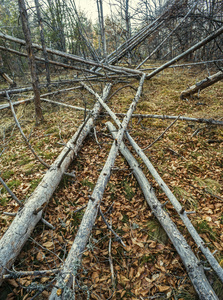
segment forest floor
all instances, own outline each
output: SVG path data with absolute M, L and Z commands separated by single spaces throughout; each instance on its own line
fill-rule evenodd
M 108 221 L 112 223 L 113 228 L 127 246 L 124 247 L 115 240 L 100 216 L 97 219 L 87 248 L 83 255 L 83 263 L 78 276 L 77 299 L 198 299 L 180 258 L 165 232 L 151 212 L 135 179 L 124 158 L 119 154 L 101 204 L 101 208 Z M 145 152 L 166 183 L 185 208 L 196 213 L 189 215 L 193 224 L 212 252 L 217 251 L 215 256 L 223 268 L 223 126 L 216 126 L 178 120 L 163 137 Z M 54 226 L 55 230 L 50 229 L 41 223 L 37 225 L 31 237 L 26 243 L 14 265 L 15 270 L 29 271 L 59 268 L 69 252 L 85 209 L 75 212 L 86 204 L 108 155 L 112 142 L 105 125 L 109 117 L 100 117 L 95 125 L 97 141 L 93 132 L 87 139 L 68 171 L 75 173 L 76 179 L 64 176 L 44 213 L 44 218 Z M 223 82 L 219 82 L 203 91 L 199 95 L 183 101 L 179 96 L 184 89 L 207 76 L 207 71 L 199 68 L 168 69 L 158 76 L 144 83 L 143 94 L 137 106 L 135 113 L 183 116 L 223 120 Z M 21 201 L 26 201 L 46 173 L 46 168 L 36 161 L 27 147 L 14 123 L 10 109 L 0 111 L 0 164 L 1 176 L 7 184 Z M 42 102 L 45 122 L 36 128 L 33 103 L 15 107 L 18 118 L 25 133 L 36 152 L 49 164 L 54 161 L 83 120 L 85 113 Z M 54 276 L 30 276 L 6 280 L 0 290 L 0 299 L 32 299 L 45 286 L 45 290 L 34 299 L 47 299 L 50 293 Z M 173 120 L 145 119 L 139 120 L 133 118 L 128 130 L 142 148 L 146 147 L 158 137 Z M 94 97 L 84 90 L 80 89 L 54 96 L 54 100 L 77 106 L 91 108 L 95 102 Z M 14 218 L 4 215 L 3 212 L 17 212 L 18 206 L 1 185 L 0 190 L 0 223 L 2 236 Z M 136 93 L 132 88 L 126 87 L 109 100 L 108 104 L 114 112 L 126 112 Z M 205 259 L 188 233 L 171 204 L 167 203 L 165 207 L 172 219 L 186 238 L 196 255 L 201 261 Z M 211 269 L 205 272 L 219 299 L 223 299 L 222 292 L 223 286 Z M 160 201 L 164 204 L 167 199 L 146 168 L 141 166 L 153 186 Z M 112 283 L 109 257 L 110 253 L 113 261 L 115 279 Z M 91 83 L 95 90 L 101 93 L 102 84 Z M 127 83 L 118 83 L 112 87 L 112 93 Z M 138 80 L 131 80 L 131 85 L 138 88 Z M 111 253 L 108 250 L 111 239 Z M 19 100 L 15 95 L 13 100 Z

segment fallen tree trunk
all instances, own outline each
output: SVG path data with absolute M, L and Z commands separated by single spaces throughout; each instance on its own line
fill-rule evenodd
M 223 61 L 223 59 L 218 59 L 220 60 L 215 60 L 205 61 L 190 63 L 183 64 L 170 66 L 169 68 L 173 68 L 186 67 L 206 64 L 210 63 L 221 62 Z M 154 67 L 152 68 L 142 68 L 138 69 L 144 72 L 150 70 L 154 70 L 158 69 Z
M 78 66 L 69 65 L 64 63 L 51 60 L 48 59 L 48 63 L 54 65 L 65 68 L 70 69 L 76 70 L 78 71 L 90 73 L 99 76 L 103 76 L 102 74 L 88 69 L 78 67 Z M 8 48 L 1 46 L 0 45 L 0 50 L 6 51 L 20 56 L 27 57 L 29 56 L 26 54 L 13 49 Z M 35 60 L 45 63 L 45 59 L 37 56 L 35 56 Z
M 162 115 L 142 114 L 134 114 L 133 113 L 132 118 L 140 118 L 138 119 L 148 118 L 165 119 L 177 119 L 183 121 L 188 121 L 200 123 L 205 123 L 211 125 L 223 125 L 223 121 L 219 121 L 214 119 L 196 118 L 180 116 L 181 117 L 176 116 Z M 116 113 L 116 115 L 120 116 L 124 116 L 124 113 Z
M 64 105 L 64 104 L 59 102 L 53 101 L 47 99 L 43 99 L 43 97 L 54 95 L 57 95 L 63 92 L 73 91 L 72 90 L 83 88 L 81 87 L 83 86 L 76 86 L 78 87 L 67 88 L 69 89 L 64 89 L 40 95 L 41 100 L 51 102 L 57 104 Z M 34 100 L 32 99 L 34 98 L 28 98 L 30 99 L 26 99 L 18 101 L 12 102 L 12 105 L 15 106 L 21 104 L 28 103 Z M 6 103 L 7 104 L 4 104 L 0 105 L 0 110 L 2 110 L 10 107 L 10 105 Z M 77 108 L 75 109 L 84 110 L 84 108 L 83 108 Z M 73 108 L 75 108 L 74 106 Z
M 187 228 L 197 245 L 201 250 L 216 273 L 223 283 L 223 270 L 218 263 L 208 248 L 206 247 L 204 242 L 195 229 L 193 225 L 187 215 L 184 209 L 169 189 L 168 187 L 159 175 L 152 165 L 149 160 L 139 146 L 135 142 L 130 135 L 126 131 L 126 135 L 136 152 L 140 156 L 147 167 L 167 196 L 176 210 L 179 214 L 183 222 Z M 93 90 L 87 89 L 95 95 L 102 105 L 118 126 L 120 129 L 121 123 L 115 113 L 112 112 L 105 103 L 101 103 L 103 102 L 99 95 L 97 95 Z
M 46 52 L 63 57 L 79 63 L 88 65 L 94 67 L 98 67 L 102 69 L 102 70 L 106 70 L 117 73 L 118 74 L 122 74 L 123 76 L 123 70 L 117 66 L 114 70 L 111 65 L 107 65 L 102 63 L 98 63 L 91 60 L 88 60 L 72 54 L 67 53 L 62 51 L 56 50 L 50 48 L 46 48 Z M 7 40 L 9 40 L 13 42 L 18 43 L 25 46 L 26 44 L 24 40 L 13 37 L 6 34 L 4 34 L 0 33 L 0 38 Z M 125 74 L 137 74 L 141 76 L 144 73 L 138 70 L 133 70 L 129 68 L 125 68 L 125 72 L 128 72 Z M 32 48 L 39 49 L 37 50 L 42 50 L 42 48 L 40 45 L 32 43 Z
M 60 181 L 64 173 L 82 145 L 83 141 L 90 131 L 93 126 L 93 122 L 98 117 L 101 106 L 97 101 L 91 113 L 83 124 L 81 124 L 74 136 L 69 141 L 66 146 L 47 172 L 41 182 L 27 201 L 24 206 L 17 214 L 10 226 L 3 236 L 0 241 L 0 285 L 2 284 L 3 276 L 6 272 L 5 268 L 9 269 L 20 252 L 23 246 L 42 216 L 42 212 Z M 103 99 L 106 99 L 112 85 L 107 84 L 103 92 Z
M 134 157 L 122 142 L 120 146 L 120 151 L 127 161 L 135 176 L 139 184 L 142 189 L 144 196 L 153 213 L 156 217 L 160 223 L 170 239 L 181 258 L 188 274 L 195 289 L 200 299 L 206 300 L 209 299 L 218 299 L 214 291 L 208 281 L 204 273 L 203 268 L 185 239 L 169 216 L 167 212 L 163 210 L 161 203 L 158 200 L 151 185 L 149 183 L 138 163 Z M 117 134 L 115 134 L 116 128 L 112 124 L 108 122 L 107 125 L 112 134 L 115 139 Z
M 124 133 L 130 120 L 132 114 L 140 97 L 142 90 L 143 83 L 145 78 L 145 73 L 141 79 L 136 95 L 122 123 L 117 135 L 117 139 L 113 143 L 107 159 L 105 164 L 100 174 L 95 187 L 91 196 L 89 197 L 90 199 L 73 244 L 66 260 L 62 269 L 61 273 L 59 273 L 58 278 L 56 284 L 51 293 L 49 300 L 57 299 L 67 299 L 67 295 L 72 295 L 73 292 L 68 288 L 74 283 L 75 285 L 75 278 L 81 262 L 81 258 L 84 250 L 89 239 L 90 234 L 95 221 L 103 194 L 110 177 L 112 167 L 113 167 L 118 151 L 120 145 L 122 141 Z
M 126 135 L 130 143 L 133 148 L 143 161 L 147 167 L 151 174 L 157 182 L 170 201 L 182 220 L 198 247 L 200 249 L 207 259 L 209 263 L 220 279 L 223 283 L 223 270 L 211 252 L 205 244 L 205 243 L 197 232 L 189 218 L 188 219 L 187 213 L 166 184 L 155 169 L 150 161 L 139 146 L 136 143 L 131 136 L 127 133 L 126 134 Z
M 195 51 L 200 48 L 204 45 L 208 43 L 223 33 L 223 26 L 208 36 L 204 39 L 193 46 L 184 52 L 174 58 L 156 69 L 152 72 L 148 74 L 146 78 L 149 79 L 153 77 L 157 74 L 161 72 L 163 70 L 175 63 L 189 54 Z
M 181 99 L 184 99 L 189 96 L 206 88 L 223 79 L 223 72 L 221 71 L 213 75 L 206 78 L 199 82 L 187 89 L 182 92 L 180 96 Z
M 3 71 L 0 69 L 0 74 L 6 81 L 7 82 L 9 83 L 10 87 L 16 87 L 16 83 Z

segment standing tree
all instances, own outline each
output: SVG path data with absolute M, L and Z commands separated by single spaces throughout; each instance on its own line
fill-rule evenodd
M 36 11 L 37 13 L 37 17 L 40 29 L 40 34 L 41 42 L 43 50 L 43 53 L 45 61 L 46 74 L 47 84 L 49 87 L 50 83 L 50 76 L 49 63 L 48 54 L 46 50 L 45 38 L 44 37 L 43 23 L 41 13 L 40 11 L 39 0 L 35 0 Z
M 36 69 L 35 57 L 33 52 L 32 45 L 31 34 L 28 22 L 28 17 L 26 8 L 24 0 L 18 0 L 20 15 L 22 23 L 22 26 L 25 38 L 26 44 L 26 48 L 29 60 L 32 82 L 34 94 L 34 99 L 36 118 L 36 124 L 40 124 L 43 120 L 43 116 L 41 106 L 40 97 L 40 93 L 37 74 Z

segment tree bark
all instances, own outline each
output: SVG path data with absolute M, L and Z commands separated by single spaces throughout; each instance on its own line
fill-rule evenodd
M 48 60 L 48 63 L 51 64 L 61 67 L 69 69 L 76 70 L 83 72 L 85 72 L 99 76 L 104 76 L 101 73 L 95 72 L 91 70 L 87 69 L 72 65 L 69 65 L 64 63 L 51 60 Z M 4 46 L 0 46 L 0 50 L 7 51 L 11 53 L 13 53 L 20 56 L 27 57 L 29 56 L 26 54 L 13 49 L 2 47 Z M 40 61 L 45 63 L 45 59 L 44 59 L 40 57 L 35 56 L 35 60 Z M 48 85 L 50 84 L 49 80 L 48 82 L 47 80 Z
M 223 79 L 223 72 L 221 71 L 213 75 L 206 78 L 199 82 L 187 89 L 182 92 L 180 96 L 181 99 L 184 99 L 189 96 L 206 88 Z
M 85 59 L 75 55 L 64 52 L 57 50 L 52 49 L 47 47 L 46 49 L 48 53 L 54 54 L 80 63 L 89 65 L 95 67 L 103 69 L 123 75 L 123 71 L 122 68 L 116 66 L 114 70 L 113 67 L 114 66 L 106 65 L 101 63 L 93 62 L 95 61 Z M 24 40 L 20 39 L 4 34 L 3 35 L 0 31 L 0 38 L 21 44 L 21 45 L 25 45 L 26 43 Z M 133 70 L 129 68 L 125 68 L 125 71 L 128 72 L 126 75 L 131 74 L 139 74 L 140 76 L 144 73 L 138 70 Z M 32 47 L 38 49 L 38 50 L 42 50 L 42 48 L 40 45 L 36 44 L 32 44 Z
M 46 47 L 44 33 L 43 23 L 39 5 L 39 0 L 35 0 L 35 4 L 36 8 L 38 23 L 39 23 L 40 31 L 41 44 L 42 44 L 43 53 L 45 60 L 46 76 L 47 84 L 50 85 L 50 76 L 49 63 L 48 54 L 46 50 Z
M 153 77 L 160 72 L 173 64 L 186 56 L 191 53 L 195 51 L 211 41 L 223 33 L 223 26 L 217 30 L 204 39 L 193 46 L 184 52 L 174 58 L 166 63 L 159 67 L 155 70 L 149 74 L 148 74 L 146 78 L 149 79 Z
M 72 292 L 69 288 L 75 280 L 75 277 L 79 268 L 81 262 L 82 254 L 85 248 L 87 243 L 98 212 L 98 208 L 100 204 L 106 186 L 109 180 L 112 168 L 114 164 L 118 151 L 120 145 L 122 141 L 125 131 L 130 120 L 132 114 L 140 97 L 142 90 L 143 83 L 145 78 L 145 73 L 141 79 L 136 95 L 122 123 L 117 135 L 117 139 L 113 143 L 107 159 L 105 164 L 100 174 L 95 187 L 89 201 L 84 215 L 79 228 L 73 244 L 56 283 L 56 287 L 52 291 L 49 300 L 53 300 L 66 299 L 67 295 Z
M 66 146 L 47 172 L 41 182 L 27 201 L 24 206 L 17 214 L 13 221 L 6 232 L 0 240 L 0 285 L 2 284 L 3 276 L 6 272 L 5 268 L 9 269 L 11 267 L 22 248 L 42 216 L 42 209 L 36 214 L 33 213 L 41 208 L 45 207 L 60 181 L 64 173 L 79 150 L 84 140 L 93 126 L 94 121 L 98 116 L 100 111 L 101 105 L 97 102 L 94 107 L 88 120 L 83 129 L 83 124 L 81 124 L 78 130 L 75 134 L 69 141 Z M 107 84 L 103 92 L 103 99 L 106 99 L 112 85 Z M 72 149 L 67 153 L 68 148 Z M 57 167 L 60 162 L 60 168 Z
M 34 93 L 35 112 L 36 116 L 36 123 L 38 124 L 42 122 L 43 120 L 43 116 L 41 107 L 40 96 L 40 92 L 39 88 L 37 75 L 36 70 L 36 66 L 32 45 L 31 34 L 28 22 L 28 17 L 24 0 L 18 0 L 19 7 L 21 20 L 22 22 L 22 26 L 26 42 L 26 48 L 29 59 L 29 62 L 32 80 L 33 89 Z
M 189 276 L 194 287 L 200 299 L 205 300 L 209 300 L 218 299 L 214 291 L 208 281 L 204 273 L 203 268 L 185 239 L 169 216 L 167 212 L 163 210 L 161 203 L 158 200 L 151 185 L 149 183 L 138 163 L 123 142 L 120 147 L 120 151 L 126 159 L 136 178 L 143 192 L 145 198 L 152 211 L 160 223 L 170 239 L 181 258 Z M 113 132 L 117 129 L 108 121 L 108 126 L 114 138 L 116 138 L 116 134 Z
M 143 161 L 147 167 L 151 174 L 157 182 L 170 201 L 182 220 L 198 247 L 200 249 L 207 259 L 209 263 L 220 279 L 223 283 L 223 270 L 211 252 L 205 244 L 205 243 L 197 232 L 187 215 L 187 213 L 180 203 L 173 194 L 155 169 L 150 161 L 139 146 L 136 143 L 133 139 L 129 134 L 130 133 L 126 133 L 126 135 L 130 143 L 133 148 Z

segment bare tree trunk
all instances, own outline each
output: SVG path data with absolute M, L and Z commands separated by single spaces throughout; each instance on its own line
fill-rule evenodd
M 152 211 L 166 232 L 182 260 L 193 285 L 195 289 L 198 294 L 200 299 L 205 300 L 209 299 L 210 300 L 218 299 L 214 291 L 208 281 L 204 273 L 203 267 L 201 266 L 200 262 L 194 254 L 192 250 L 188 244 L 185 239 L 169 216 L 166 211 L 164 211 L 161 204 L 158 200 L 156 196 L 152 187 L 143 173 L 138 163 L 134 157 L 123 143 L 121 143 L 120 148 L 121 153 L 125 157 L 137 180 L 142 190 L 146 200 Z M 114 126 L 109 122 L 107 122 L 109 129 L 112 133 L 113 137 L 116 138 L 116 134 L 113 132 L 116 130 Z
M 100 29 L 101 37 L 103 52 L 103 58 L 105 59 L 105 63 L 107 60 L 107 51 L 106 42 L 105 31 L 104 24 L 103 7 L 102 0 L 97 0 L 97 4 L 98 12 L 99 23 Z
M 192 53 L 203 46 L 211 41 L 223 33 L 223 26 L 208 36 L 204 39 L 193 46 L 184 52 L 174 58 L 166 63 L 159 67 L 155 70 L 149 74 L 148 74 L 146 78 L 149 79 L 153 77 L 160 72 L 168 67 L 172 65 L 189 54 Z
M 26 49 L 28 54 L 29 60 L 30 69 L 31 73 L 33 89 L 34 93 L 35 112 L 36 114 L 36 123 L 38 124 L 42 122 L 43 120 L 43 116 L 41 106 L 40 97 L 40 93 L 39 88 L 38 79 L 36 71 L 36 65 L 34 56 L 32 46 L 31 34 L 28 22 L 28 17 L 24 0 L 18 0 L 19 7 L 21 20 L 26 43 Z
M 95 187 L 88 203 L 88 205 L 82 220 L 73 244 L 61 272 L 58 277 L 56 285 L 53 289 L 51 294 L 48 300 L 53 300 L 66 299 L 66 294 L 67 296 L 70 292 L 73 294 L 69 289 L 74 282 L 75 285 L 75 277 L 79 268 L 81 261 L 82 255 L 87 243 L 98 212 L 98 208 L 102 199 L 104 191 L 109 180 L 111 174 L 111 170 L 114 165 L 118 150 L 123 138 L 125 131 L 130 120 L 132 114 L 140 97 L 145 77 L 145 73 L 141 78 L 138 90 L 134 99 L 120 127 L 117 135 L 117 139 L 113 142 L 112 146 L 105 164 L 100 174 Z
M 206 88 L 223 79 L 223 72 L 221 71 L 213 75 L 206 78 L 199 82 L 187 89 L 182 92 L 180 96 L 181 99 L 184 99 L 189 96 Z
M 44 57 L 45 59 L 46 77 L 48 85 L 50 85 L 50 76 L 49 63 L 48 54 L 46 50 L 46 47 L 44 35 L 44 31 L 42 18 L 39 5 L 39 0 L 35 0 L 35 3 L 37 15 L 38 21 L 40 28 L 40 35 L 41 41 L 43 52 Z
M 98 116 L 100 111 L 101 106 L 97 101 L 86 123 L 81 124 L 74 136 L 69 140 L 66 146 L 47 172 L 42 180 L 34 192 L 26 202 L 24 206 L 17 214 L 15 218 L 3 236 L 0 241 L 0 285 L 2 284 L 3 276 L 6 272 L 6 268 L 10 268 L 38 222 L 41 219 L 43 210 L 56 188 L 69 165 L 79 150 L 84 140 L 92 128 L 94 121 Z M 111 85 L 107 84 L 103 92 L 103 99 L 105 99 L 110 91 Z M 68 152 L 68 147 L 71 150 Z

